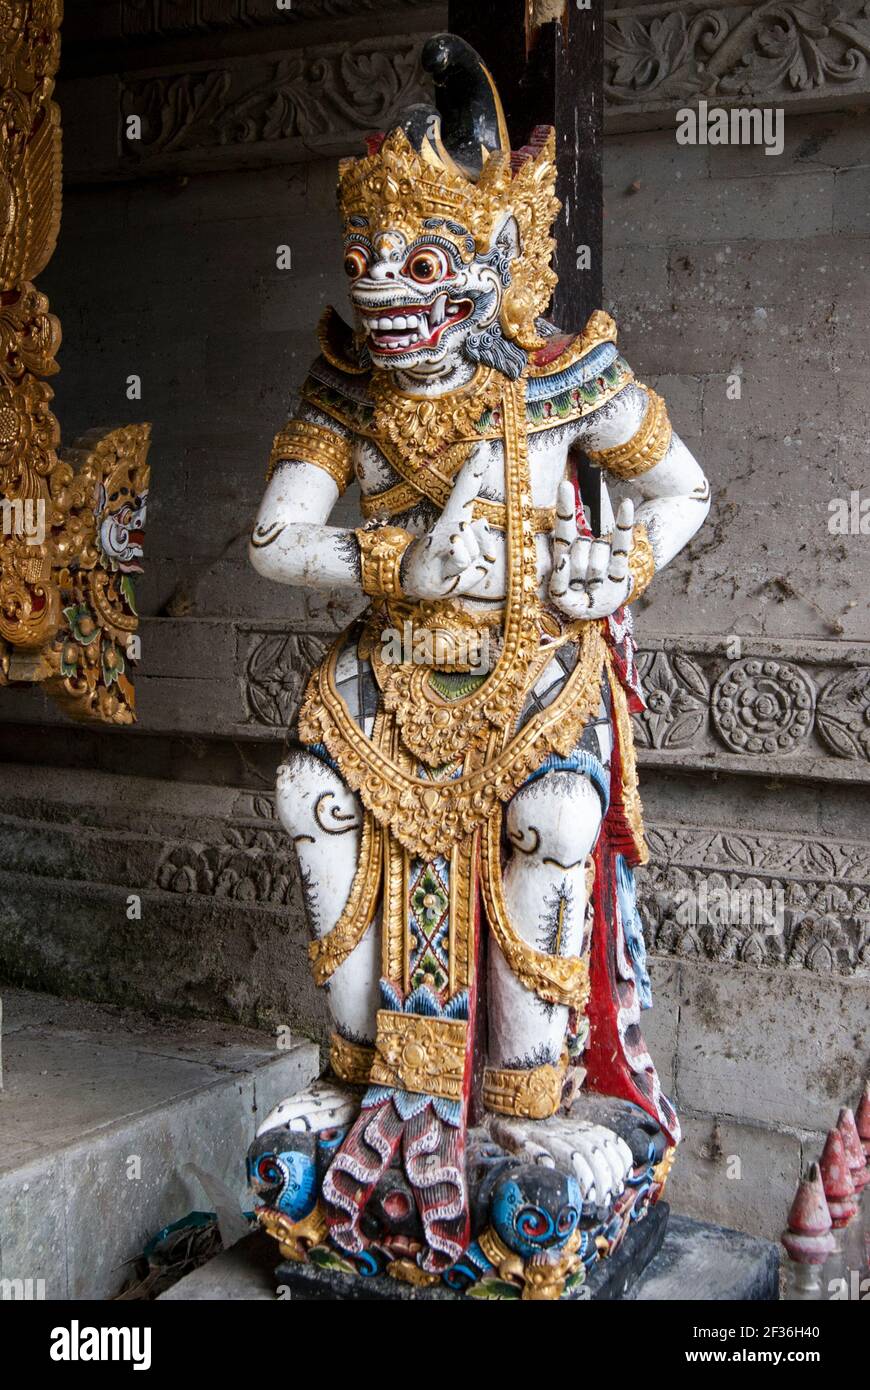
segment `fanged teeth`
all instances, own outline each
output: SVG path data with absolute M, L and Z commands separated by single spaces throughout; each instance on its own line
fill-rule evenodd
M 393 316 L 383 315 L 379 317 L 371 316 L 364 319 L 366 331 L 371 335 L 377 335 L 378 346 L 389 349 L 408 348 L 429 341 L 433 335 L 447 320 L 460 316 L 461 308 L 455 305 L 450 313 L 450 302 L 446 293 L 441 293 L 427 309 L 419 309 L 413 313 L 397 313 Z
M 428 316 L 424 310 L 413 313 L 398 314 L 392 317 L 371 317 L 366 320 L 366 328 L 369 334 L 378 336 L 378 346 L 390 349 L 403 349 L 412 347 L 429 340 L 432 332 Z

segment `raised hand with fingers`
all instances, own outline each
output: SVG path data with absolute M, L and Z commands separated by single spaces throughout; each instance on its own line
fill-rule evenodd
M 634 505 L 628 498 L 620 504 L 613 533 L 610 538 L 594 540 L 578 529 L 574 484 L 565 480 L 558 489 L 556 522 L 553 535 L 553 563 L 549 584 L 549 596 L 554 605 L 571 618 L 595 619 L 608 616 L 626 602 L 631 590 L 629 559 L 633 545 Z
M 488 574 L 496 559 L 490 526 L 485 519 L 473 520 L 473 508 L 480 491 L 481 480 L 486 467 L 486 458 L 472 454 L 461 470 L 442 513 L 427 535 L 414 542 L 407 551 L 402 568 L 402 590 L 411 597 L 433 599 L 465 594 L 477 587 Z

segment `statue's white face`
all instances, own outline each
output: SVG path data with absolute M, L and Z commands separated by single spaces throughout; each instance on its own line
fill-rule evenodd
M 350 297 L 360 331 L 364 333 L 374 367 L 389 370 L 449 370 L 460 362 L 469 337 L 482 331 L 497 318 L 503 293 L 502 279 L 494 268 L 478 259 L 464 260 L 452 240 L 427 230 L 411 241 L 400 231 L 383 231 L 373 237 L 350 230 L 345 242 L 345 268 L 350 280 Z

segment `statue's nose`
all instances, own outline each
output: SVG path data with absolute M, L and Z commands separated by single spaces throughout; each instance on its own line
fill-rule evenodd
M 378 284 L 386 282 L 393 281 L 397 278 L 397 270 L 395 264 L 385 259 L 377 259 L 370 267 L 365 278 L 370 281 Z

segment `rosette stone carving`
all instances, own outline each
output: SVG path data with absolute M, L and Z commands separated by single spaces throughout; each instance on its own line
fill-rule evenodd
M 712 697 L 712 714 L 715 727 L 721 739 L 733 753 L 774 754 L 793 753 L 807 740 L 812 729 L 815 709 L 815 688 L 807 676 L 792 663 L 773 660 L 745 659 L 732 664 L 717 681 Z

